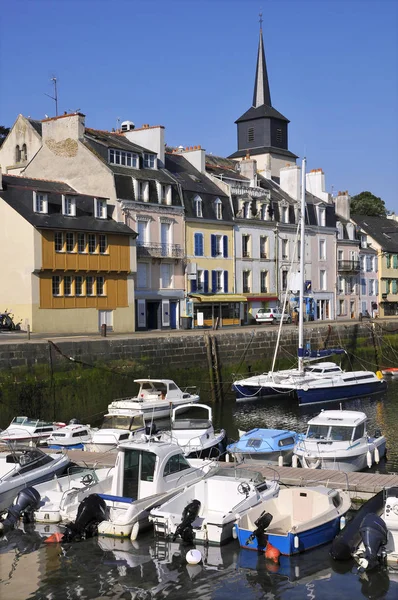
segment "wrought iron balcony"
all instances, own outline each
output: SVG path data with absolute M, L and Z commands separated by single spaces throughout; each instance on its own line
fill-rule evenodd
M 146 257 L 159 258 L 173 258 L 178 259 L 183 258 L 184 252 L 182 246 L 178 244 L 155 243 L 153 242 L 137 242 L 137 257 L 140 258 Z
M 360 271 L 360 261 L 356 260 L 339 260 L 338 263 L 338 271 L 343 272 L 348 272 L 359 273 Z

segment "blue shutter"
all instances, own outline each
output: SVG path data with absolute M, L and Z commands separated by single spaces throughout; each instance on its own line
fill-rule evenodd
M 228 271 L 224 271 L 224 293 L 228 293 Z
M 212 292 L 215 293 L 217 292 L 217 272 L 213 270 L 212 271 Z
M 211 235 L 211 256 L 214 257 L 216 256 L 216 235 L 212 234 Z
M 204 293 L 208 293 L 209 289 L 209 272 L 210 271 L 206 270 L 204 272 Z
M 203 256 L 204 254 L 204 241 L 203 234 L 199 234 L 199 248 L 200 254 L 198 255 Z
M 197 280 L 195 279 L 196 280 L 191 280 L 191 293 L 195 293 L 197 290 Z
M 224 257 L 228 257 L 228 237 L 229 236 L 225 235 L 223 237 L 223 255 Z
M 392 280 L 392 294 L 397 294 L 397 280 L 393 279 L 395 280 Z
M 391 255 L 389 254 L 387 254 L 386 259 L 386 264 L 387 268 L 390 268 L 391 266 Z
M 398 268 L 398 257 L 395 253 L 393 256 L 393 268 Z
M 196 233 L 194 235 L 194 252 L 195 256 L 199 256 L 199 250 L 200 234 Z

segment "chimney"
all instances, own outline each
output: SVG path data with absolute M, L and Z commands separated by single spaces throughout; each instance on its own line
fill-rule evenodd
M 43 142 L 50 139 L 54 142 L 64 141 L 67 139 L 71 139 L 75 141 L 82 140 L 84 136 L 85 128 L 85 115 L 81 113 L 75 113 L 73 114 L 68 114 L 43 120 L 42 123 L 42 134 Z
M 248 158 L 250 159 L 245 159 L 240 162 L 240 171 L 241 175 L 250 179 L 250 186 L 254 188 L 257 184 L 257 160 Z
M 322 169 L 314 169 L 306 174 L 306 187 L 307 191 L 325 202 L 329 202 L 330 195 L 325 189 L 325 177 L 324 173 Z
M 299 200 L 301 196 L 301 168 L 297 165 L 292 165 L 280 169 L 280 185 L 281 189 L 287 193 L 291 197 L 295 200 Z
M 350 219 L 350 204 L 351 198 L 347 191 L 342 191 L 344 192 L 339 191 L 335 199 L 335 208 L 336 216 L 341 217 L 349 221 Z
M 203 150 L 199 144 L 196 149 L 192 147 L 188 147 L 187 146 L 185 150 L 181 150 L 180 154 L 184 156 L 196 169 L 202 173 L 206 173 L 205 162 L 205 157 L 206 153 L 204 149 Z
M 140 128 L 123 131 L 124 136 L 133 143 L 140 145 L 156 154 L 157 158 L 158 168 L 164 168 L 165 154 L 165 127 L 160 125 L 154 126 L 150 126 L 149 124 L 145 124 Z
M 266 155 L 265 163 L 265 167 L 263 171 L 260 173 L 267 179 L 271 179 L 271 155 L 269 154 Z

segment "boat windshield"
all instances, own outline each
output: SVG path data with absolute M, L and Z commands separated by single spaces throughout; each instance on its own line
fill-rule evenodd
M 326 439 L 328 434 L 329 426 L 325 425 L 310 425 L 308 428 L 306 437 L 310 439 Z
M 330 430 L 329 437 L 331 440 L 340 441 L 350 441 L 352 438 L 353 429 L 352 427 L 342 426 L 332 426 Z
M 310 425 L 308 428 L 306 437 L 309 439 L 326 439 L 334 441 L 349 441 L 352 439 L 353 429 L 352 427 L 343 426 L 339 425 L 340 426 L 316 425 Z
M 133 417 L 126 415 L 105 415 L 104 420 L 101 426 L 101 429 L 121 429 L 128 430 L 132 431 L 144 427 L 144 423 L 142 415 L 137 415 Z

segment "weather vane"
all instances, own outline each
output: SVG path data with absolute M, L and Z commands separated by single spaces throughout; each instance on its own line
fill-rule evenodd
M 259 17 L 260 29 L 262 29 L 263 17 L 262 19 L 263 15 L 262 10 L 259 14 Z

